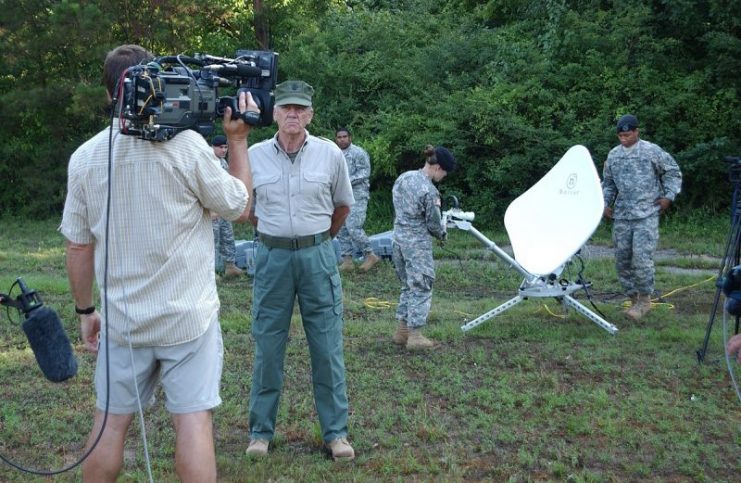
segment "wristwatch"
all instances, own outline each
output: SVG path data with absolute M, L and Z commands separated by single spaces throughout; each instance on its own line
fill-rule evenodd
M 88 315 L 93 313 L 96 309 L 95 305 L 85 308 L 80 308 L 75 305 L 75 312 L 80 315 Z

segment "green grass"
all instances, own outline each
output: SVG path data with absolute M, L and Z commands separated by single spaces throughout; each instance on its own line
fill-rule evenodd
M 268 458 L 252 462 L 243 455 L 248 441 L 247 413 L 253 352 L 250 334 L 251 279 L 219 281 L 225 349 L 221 405 L 215 413 L 218 468 L 221 481 L 645 481 L 736 481 L 740 465 L 741 410 L 722 357 L 722 316 L 716 317 L 705 364 L 698 364 L 695 352 L 703 342 L 715 288 L 707 273 L 717 269 L 717 257 L 722 255 L 727 227 L 721 219 L 676 220 L 662 224 L 662 249 L 673 249 L 677 254 L 657 265 L 657 288 L 664 297 L 643 322 L 632 322 L 622 317 L 622 299 L 611 259 L 589 259 L 584 270 L 595 305 L 621 330 L 613 337 L 577 313 L 564 314 L 561 306 L 553 299 L 530 299 L 465 334 L 459 326 L 514 296 L 521 277 L 466 233 L 452 232 L 445 249 L 436 248 L 437 278 L 427 335 L 441 343 L 437 351 L 415 355 L 391 344 L 399 285 L 390 262 L 384 262 L 370 274 L 343 274 L 345 298 L 345 352 L 350 408 L 350 437 L 358 454 L 354 463 L 337 465 L 323 455 L 311 391 L 309 357 L 299 315 L 295 316 L 286 358 L 285 385 L 277 423 L 277 435 Z M 55 232 L 57 221 L 25 222 L 3 219 L 0 235 L 0 292 L 6 292 L 19 275 L 60 314 L 73 342 L 80 365 L 79 375 L 67 383 L 55 384 L 45 381 L 18 325 L 0 315 L 0 376 L 3 380 L 0 419 L 0 451 L 20 464 L 44 469 L 57 468 L 77 460 L 89 430 L 94 404 L 92 381 L 93 358 L 83 351 L 66 279 L 62 236 Z M 176 481 L 173 464 L 174 436 L 167 412 L 158 404 L 144 415 L 155 481 Z M 122 482 L 147 481 L 139 428 L 132 427 Z M 46 481 L 2 465 L 0 481 Z M 609 229 L 602 224 L 591 242 L 609 246 Z M 55 478 L 59 481 L 80 481 L 78 469 Z M 505 233 L 485 233 L 497 243 L 506 244 Z M 236 238 L 251 238 L 250 228 L 239 226 Z M 590 306 L 583 292 L 576 297 Z M 675 272 L 668 267 L 695 269 Z

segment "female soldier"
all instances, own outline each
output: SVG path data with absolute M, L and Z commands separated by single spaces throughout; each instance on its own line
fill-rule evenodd
M 422 169 L 404 172 L 396 181 L 392 191 L 395 216 L 392 244 L 392 257 L 397 275 L 402 284 L 398 308 L 396 314 L 399 324 L 393 338 L 394 343 L 405 346 L 409 349 L 427 349 L 434 346 L 434 342 L 423 336 L 420 330 L 426 323 L 431 304 L 432 288 L 435 277 L 432 249 L 432 237 L 443 240 L 447 233 L 441 223 L 440 194 L 432 182 L 438 182 L 457 167 L 455 157 L 444 147 L 427 146 L 425 150 L 426 162 Z

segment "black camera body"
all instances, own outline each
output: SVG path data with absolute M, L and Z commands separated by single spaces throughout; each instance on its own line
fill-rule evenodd
M 123 75 L 114 99 L 115 113 L 118 117 L 122 134 L 133 135 L 149 141 L 166 141 L 183 130 L 192 129 L 205 136 L 213 134 L 215 118 L 223 116 L 226 107 L 232 108 L 232 119 L 241 118 L 252 126 L 267 126 L 273 123 L 272 113 L 274 104 L 273 92 L 277 77 L 277 53 L 265 51 L 238 50 L 234 59 L 197 54 L 193 57 L 179 55 L 156 58 L 147 64 L 130 67 Z M 237 98 L 242 91 L 251 93 L 261 112 L 239 112 Z M 235 96 L 219 96 L 221 88 L 237 89 Z

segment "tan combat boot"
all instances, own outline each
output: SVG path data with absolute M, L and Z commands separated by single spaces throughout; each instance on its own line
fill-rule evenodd
M 399 320 L 399 324 L 393 336 L 393 342 L 398 345 L 402 345 L 402 346 L 406 345 L 409 335 L 409 329 L 406 324 L 405 320 Z
M 628 311 L 632 309 L 637 303 L 638 299 L 638 295 L 639 294 L 635 293 L 629 296 L 629 299 L 630 305 L 626 306 L 624 305 L 628 302 L 623 302 L 624 310 L 623 308 L 623 313 L 627 316 Z
M 636 301 L 626 312 L 626 316 L 635 321 L 639 320 L 646 314 L 651 310 L 651 301 L 649 295 L 638 295 Z
M 409 334 L 406 345 L 406 348 L 410 350 L 424 350 L 432 348 L 435 346 L 435 343 L 431 340 L 422 335 L 420 328 L 409 328 Z
M 352 256 L 343 256 L 342 258 L 342 262 L 339 267 L 339 270 L 343 272 L 348 271 L 352 271 L 354 268 L 353 260 Z
M 354 459 L 355 455 L 354 450 L 345 437 L 340 437 L 326 444 L 328 448 L 334 461 L 348 461 Z
M 377 264 L 381 259 L 372 252 L 369 252 L 365 257 L 364 262 L 360 265 L 359 270 L 364 273 L 367 272 Z
M 251 439 L 246 451 L 246 455 L 252 457 L 262 457 L 267 455 L 269 447 L 270 442 L 268 440 L 260 439 Z
M 233 263 L 225 263 L 225 269 L 224 274 L 225 278 L 231 278 L 243 276 L 244 272 Z

